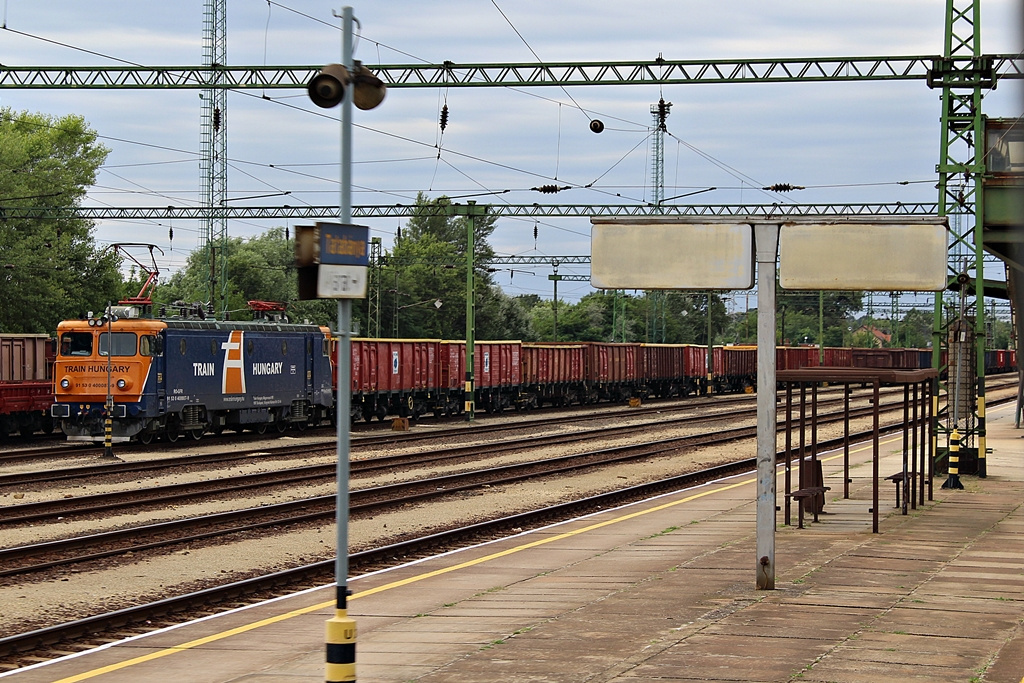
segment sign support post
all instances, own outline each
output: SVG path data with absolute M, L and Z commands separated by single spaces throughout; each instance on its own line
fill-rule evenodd
M 755 251 L 757 270 L 757 368 L 757 450 L 756 460 L 757 482 L 756 507 L 756 588 L 760 590 L 774 590 L 775 582 L 776 467 L 775 458 L 777 441 L 775 329 L 776 325 L 776 257 L 778 245 L 779 225 L 773 224 L 755 224 Z
M 337 491 L 336 514 L 337 553 L 335 570 L 336 588 L 336 615 L 326 622 L 326 661 L 325 682 L 336 683 L 356 680 L 355 650 L 357 629 L 355 621 L 347 615 L 348 538 L 350 458 L 349 426 L 351 374 L 351 298 L 339 298 L 338 305 L 337 410 L 336 422 L 337 434 Z M 344 84 L 345 94 L 342 102 L 341 121 L 340 221 L 347 225 L 351 222 L 352 98 L 353 87 L 350 81 Z M 342 65 L 352 71 L 352 41 L 353 9 L 348 6 L 342 8 Z M 321 233 L 321 246 L 326 241 Z M 325 255 L 321 251 L 321 263 Z

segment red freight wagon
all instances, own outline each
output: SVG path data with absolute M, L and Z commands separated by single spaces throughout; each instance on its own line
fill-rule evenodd
M 521 348 L 522 358 L 522 381 L 527 402 L 530 407 L 538 407 L 546 403 L 554 405 L 567 405 L 578 401 L 584 378 L 584 363 L 585 347 L 581 345 L 563 345 L 523 344 Z
M 809 367 L 817 367 L 819 364 L 819 352 L 817 347 L 776 347 L 776 370 L 794 370 Z
M 521 341 L 479 341 L 474 343 L 474 371 L 475 407 L 494 413 L 514 405 L 518 402 L 522 381 Z M 466 346 L 465 341 L 443 341 L 441 345 L 439 375 L 443 386 L 451 390 L 459 377 L 464 386 Z
M 625 400 L 632 396 L 639 384 L 640 360 L 640 344 L 618 343 L 586 342 L 585 365 L 585 378 L 587 383 L 588 401 L 607 400 Z
M 351 381 L 353 419 L 370 419 L 375 416 L 382 420 L 389 414 L 415 417 L 427 411 L 429 400 L 438 390 L 438 372 L 439 340 L 353 339 L 351 345 Z
M 640 375 L 645 381 L 649 392 L 659 397 L 688 395 L 698 389 L 700 378 L 705 376 L 706 348 L 689 345 L 660 344 L 641 344 L 641 364 Z
M 824 358 L 823 365 L 827 367 L 839 367 L 848 368 L 853 367 L 852 348 L 826 347 L 824 350 Z
M 478 388 L 518 387 L 522 382 L 521 351 L 521 341 L 484 341 L 474 343 L 474 367 L 475 383 Z
M 28 335 L 0 334 L 0 382 L 46 381 L 50 380 L 55 351 L 53 342 L 47 335 Z
M 49 414 L 54 401 L 52 381 L 52 370 L 56 349 L 54 340 L 45 335 L 34 335 L 0 334 L 0 439 L 16 431 L 25 436 L 37 431 L 52 432 L 53 424 Z
M 852 348 L 853 367 L 879 368 L 891 368 L 893 360 L 891 354 L 888 349 Z
M 753 391 L 756 386 L 757 374 L 757 346 L 727 346 L 722 348 L 722 367 L 720 371 L 716 371 L 716 390 L 720 392 L 726 391 L 749 392 Z
M 916 349 L 891 349 L 890 352 L 892 359 L 892 367 L 902 369 L 920 369 L 920 352 Z

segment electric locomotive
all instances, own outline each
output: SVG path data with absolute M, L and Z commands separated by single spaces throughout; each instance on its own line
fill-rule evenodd
M 113 308 L 108 316 L 61 322 L 58 327 L 58 353 L 54 366 L 54 403 L 50 411 L 70 441 L 104 442 L 106 421 L 110 415 L 113 441 L 137 440 L 148 444 L 157 436 L 173 442 L 184 434 L 198 440 L 206 431 L 217 433 L 223 430 L 283 431 L 292 425 L 301 428 L 331 418 L 334 403 L 329 329 L 316 326 L 284 323 L 118 317 L 118 313 L 132 315 L 133 309 Z

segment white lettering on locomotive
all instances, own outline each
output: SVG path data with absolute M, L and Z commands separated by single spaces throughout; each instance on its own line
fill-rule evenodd
M 283 362 L 266 362 L 262 363 L 252 363 L 252 376 L 267 375 L 272 375 L 281 374 L 283 365 Z
M 193 363 L 194 376 L 201 377 L 211 377 L 215 375 L 215 363 L 210 362 L 208 363 Z

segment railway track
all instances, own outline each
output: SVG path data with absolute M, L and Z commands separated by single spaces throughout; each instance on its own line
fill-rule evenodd
M 264 599 L 314 586 L 326 585 L 333 581 L 334 560 L 325 560 L 266 575 L 214 587 L 134 607 L 48 627 L 0 639 L 0 656 L 13 663 L 29 654 L 40 659 L 48 649 L 58 647 L 64 652 L 72 642 L 83 649 L 92 646 L 90 639 L 108 640 L 114 637 L 125 637 L 157 628 L 160 621 L 176 614 L 214 613 L 221 604 Z M 358 574 L 409 561 L 435 553 L 567 519 L 748 471 L 756 468 L 756 458 L 749 458 L 709 468 L 563 503 L 455 528 L 396 543 L 354 552 L 348 557 L 352 574 Z M 826 450 L 841 446 L 845 439 L 819 440 L 819 449 Z M 871 437 L 869 432 L 849 436 L 854 441 Z M 901 423 L 882 428 L 890 431 L 903 429 Z M 334 516 L 332 504 L 327 513 Z M 777 453 L 777 461 L 785 454 Z
M 333 576 L 334 560 L 327 560 L 155 602 L 40 629 L 0 639 L 0 657 L 16 663 L 16 658 L 32 653 L 34 658 L 42 658 L 41 652 L 58 645 L 64 651 L 72 642 L 87 648 L 89 638 L 109 639 L 113 633 L 119 636 L 151 630 L 154 626 L 148 623 L 175 614 L 214 611 L 217 605 L 242 599 L 254 600 L 331 582 Z M 517 530 L 533 528 L 598 510 L 750 470 L 756 466 L 756 458 L 751 458 L 658 481 L 626 488 L 561 504 L 477 523 L 392 544 L 350 553 L 349 562 L 352 573 L 357 574 L 408 561 L 456 547 L 476 543 Z
M 241 597 L 266 595 L 268 591 L 289 591 L 305 585 L 330 582 L 333 562 L 312 563 L 295 569 L 134 608 L 0 639 L 0 656 L 5 658 L 98 633 L 106 638 L 126 625 L 159 619 L 161 615 L 195 610 Z M 358 552 L 352 555 L 353 573 L 359 573 L 390 563 L 403 561 L 459 544 L 474 542 L 518 528 L 525 528 L 584 513 L 588 508 L 617 504 L 753 468 L 754 458 L 712 469 L 632 487 L 569 503 L 477 524 L 404 542 Z M 544 469 L 529 471 L 541 461 L 488 470 L 487 479 L 466 479 L 461 475 L 420 481 L 418 490 L 408 491 L 400 501 L 388 492 L 389 487 L 367 489 L 366 509 L 380 509 L 381 505 L 401 504 L 497 483 L 544 475 L 569 468 L 598 466 L 619 458 L 650 458 L 658 448 L 685 449 L 687 436 L 668 446 L 662 440 L 645 452 L 640 445 L 563 457 L 556 463 L 545 461 Z M 198 518 L 192 525 L 206 531 L 187 538 L 181 536 L 153 542 L 154 547 L 212 537 L 216 532 L 211 532 L 210 518 Z M 0 555 L 0 567 L 7 567 L 19 552 L 24 557 L 42 557 L 45 548 L 25 546 L 8 556 Z M 334 496 L 324 496 L 322 510 L 304 513 L 321 520 L 333 518 Z M 235 531 L 285 523 L 285 518 L 279 517 L 274 521 L 267 519 L 250 523 L 257 526 L 236 525 Z M 109 549 L 108 555 L 143 550 L 136 542 L 118 550 Z M 67 539 L 79 543 L 78 549 L 88 548 L 93 541 Z M 353 514 L 361 502 L 353 492 Z M 305 520 L 293 510 L 289 513 L 298 523 Z M 830 442 L 820 441 L 819 449 L 829 448 Z M 65 550 L 74 555 L 77 551 L 70 544 Z M 740 428 L 731 437 L 743 438 Z M 100 543 L 114 542 L 115 538 L 109 536 Z M 252 511 L 238 511 L 240 519 Z M 150 533 L 149 527 L 140 527 L 146 534 Z M 295 502 L 308 504 L 316 499 Z M 133 530 L 124 530 L 127 539 Z M 468 473 L 482 478 L 484 473 Z
M 333 494 L 281 503 L 153 524 L 0 550 L 0 577 L 36 573 L 77 563 L 214 538 L 272 527 L 280 528 L 303 523 L 333 520 L 335 498 Z M 561 474 L 621 462 L 647 458 L 698 446 L 717 445 L 754 436 L 757 428 L 749 426 L 689 436 L 599 450 L 363 489 L 352 490 L 350 505 L 353 518 L 382 510 L 457 494 L 464 491 L 516 482 L 524 479 Z M 69 513 L 32 505 L 33 511 L 5 518 L 4 523 L 38 521 L 59 514 L 63 517 Z M 412 460 L 403 464 L 421 463 L 423 458 L 448 458 L 453 456 L 435 453 L 411 454 Z M 334 465 L 315 468 L 322 477 L 334 477 Z M 490 448 L 518 450 L 525 446 L 520 442 Z M 362 461 L 375 468 L 395 466 L 375 461 Z M 466 454 L 453 457 L 468 457 L 480 447 L 467 447 Z M 396 462 L 411 456 L 395 456 L 384 460 Z
M 120 509 L 169 504 L 217 495 L 231 495 L 271 486 L 288 486 L 332 480 L 336 473 L 336 465 L 332 462 L 264 472 L 229 476 L 207 481 L 175 484 L 5 506 L 0 527 L 44 521 L 58 516 L 66 518 L 75 515 L 94 515 Z M 498 454 L 634 433 L 649 429 L 687 426 L 699 424 L 756 419 L 756 409 L 744 408 L 711 414 L 662 417 L 655 421 L 566 433 L 519 437 L 501 442 L 460 446 L 444 445 L 440 449 L 351 460 L 350 470 L 353 478 L 379 472 L 477 459 L 485 452 L 488 457 Z M 113 463 L 85 468 L 74 468 L 65 472 L 36 472 L 0 477 L 0 486 L 19 486 L 24 484 L 79 479 L 83 476 L 118 475 L 142 471 L 172 470 L 183 465 L 216 464 L 239 461 L 251 462 L 255 458 L 278 458 L 289 456 L 316 457 L 318 448 L 324 457 L 334 456 L 334 444 L 325 442 L 322 446 L 299 445 L 266 450 L 134 463 Z M 700 437 L 684 437 L 677 439 L 663 439 L 657 442 L 671 450 L 709 443 Z M 714 443 L 746 438 L 756 433 L 756 427 L 751 427 L 716 432 L 727 437 Z M 843 412 L 819 415 L 820 422 L 825 425 L 845 418 Z M 872 414 L 871 406 L 851 410 L 850 417 L 855 418 Z M 900 408 L 895 403 L 887 407 Z
M 606 404 L 579 406 L 559 410 L 556 416 L 535 417 L 525 420 L 512 422 L 502 413 L 478 413 L 471 430 L 475 435 L 517 429 L 521 426 L 536 427 L 547 425 L 558 425 L 603 418 L 609 414 L 626 410 L 633 416 L 671 412 L 708 410 L 724 405 L 754 403 L 756 394 L 730 394 L 716 396 L 711 399 L 704 397 L 680 399 L 655 399 L 641 407 L 627 409 L 620 405 Z M 394 432 L 389 429 L 381 434 L 382 425 L 353 424 L 353 445 L 407 444 L 432 439 L 438 436 L 455 437 L 469 430 L 462 417 L 434 418 L 419 418 L 422 424 L 441 427 L 429 432 Z M 0 451 L 0 464 L 59 458 L 95 459 L 104 455 L 104 447 L 64 442 L 63 445 Z M 292 436 L 294 432 L 262 435 L 247 432 L 221 435 L 226 443 L 258 442 L 264 445 L 269 438 Z M 134 453 L 150 451 L 151 447 L 132 443 L 115 445 L 116 453 Z M 334 436 L 335 427 L 324 426 L 303 430 L 305 435 L 323 433 L 325 440 Z M 197 442 L 191 439 L 177 441 L 173 447 L 187 448 Z M 821 397 L 840 389 L 820 389 Z M 883 396 L 894 391 L 882 389 Z M 458 427 L 443 427 L 454 422 Z
M 657 404 L 652 406 L 534 419 L 513 423 L 495 421 L 415 432 L 392 432 L 354 437 L 350 444 L 355 455 L 361 450 L 380 446 L 403 447 L 426 442 L 475 438 L 501 432 L 530 430 L 550 426 L 561 427 L 624 416 L 634 418 L 646 415 L 658 415 L 658 421 L 633 426 L 633 428 L 683 423 L 694 420 L 755 417 L 756 413 L 752 398 L 735 395 L 708 403 Z M 74 479 L 86 476 L 119 475 L 209 465 L 226 465 L 232 463 L 308 456 L 312 448 L 319 448 L 317 444 L 292 445 L 267 448 L 262 440 L 261 447 L 214 454 L 191 454 L 142 460 L 106 461 L 95 464 L 0 475 L 0 487 Z M 708 410 L 733 404 L 751 404 L 750 408 L 723 411 L 720 418 Z M 62 454 L 60 448 L 40 450 L 38 458 L 49 458 Z M 330 437 L 323 440 L 324 448 L 335 448 L 334 431 L 330 431 Z M 842 399 L 825 399 L 820 401 L 821 406 L 838 405 Z M 102 454 L 102 449 L 89 449 L 82 454 L 93 453 L 94 457 Z M 12 459 L 30 459 L 16 454 Z

